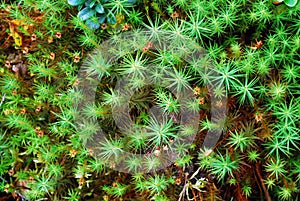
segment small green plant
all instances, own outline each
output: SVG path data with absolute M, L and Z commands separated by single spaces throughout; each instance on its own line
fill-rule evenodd
M 286 162 L 283 161 L 279 159 L 275 161 L 276 160 L 271 159 L 270 163 L 266 164 L 266 171 L 269 172 L 270 172 L 270 177 L 275 176 L 276 179 L 280 178 L 279 177 L 279 176 L 283 176 L 283 175 L 288 172 L 284 169 Z
M 208 156 L 204 153 L 202 153 L 199 157 L 200 163 L 199 161 L 200 167 L 201 167 L 208 170 L 211 170 L 212 174 L 216 175 L 216 176 L 219 181 L 223 180 L 229 176 L 234 177 L 233 172 L 239 168 L 239 159 L 238 157 L 233 160 L 231 159 L 230 155 L 227 150 L 227 152 L 223 155 L 221 153 L 215 154 L 215 153 Z
M 0 6 L 0 165 L 0 193 L 4 198 L 19 200 L 155 200 L 259 200 L 299 200 L 300 164 L 299 83 L 300 13 L 298 0 L 281 0 L 274 4 L 266 0 L 251 1 L 243 0 L 224 1 L 220 0 L 155 0 L 151 1 L 119 0 L 72 0 L 64 1 L 42 0 L 23 0 L 19 1 L 1 1 Z M 88 54 L 90 50 L 106 44 L 105 48 Z M 207 139 L 212 142 L 208 148 L 204 145 Z M 93 102 L 88 98 L 93 93 Z M 87 90 L 91 86 L 95 86 L 94 90 Z M 162 31 L 170 34 L 161 35 Z
M 253 150 L 255 151 L 252 151 L 248 152 L 248 155 L 249 161 L 253 162 L 257 162 L 260 158 L 259 156 L 260 156 L 259 152 L 258 154 L 257 151 Z
M 103 186 L 102 189 L 108 194 L 115 197 L 121 197 L 125 194 L 127 189 L 129 189 L 127 188 L 129 187 L 124 184 L 117 183 L 113 183 L 113 186 Z
M 254 144 L 255 137 L 253 136 L 247 136 L 243 131 L 239 132 L 235 130 L 234 134 L 232 131 L 230 137 L 228 139 L 228 145 L 230 145 L 236 150 L 241 150 L 239 151 L 243 152 L 251 147 L 252 147 L 256 144 Z
M 252 191 L 252 189 L 250 185 L 248 184 L 247 184 L 243 186 L 242 189 L 243 194 L 247 197 L 249 197 L 251 195 Z

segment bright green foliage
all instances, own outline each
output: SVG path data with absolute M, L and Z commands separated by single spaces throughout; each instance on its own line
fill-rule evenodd
M 182 167 L 185 169 L 185 167 L 187 167 L 191 165 L 192 163 L 192 159 L 193 159 L 190 155 L 186 155 L 186 156 L 181 157 L 183 158 L 178 158 L 175 162 L 177 166 Z
M 222 155 L 223 154 L 219 153 L 215 155 L 205 156 L 205 155 L 200 157 L 200 166 L 205 169 L 211 170 L 212 172 L 212 174 L 216 175 L 218 180 L 220 181 L 225 179 L 228 176 L 234 177 L 233 172 L 234 171 L 236 171 L 239 167 L 239 159 L 238 157 L 233 160 L 232 161 L 231 156 L 227 151 L 226 153 Z
M 272 189 L 276 184 L 276 180 L 273 178 L 267 178 L 264 182 L 267 186 L 268 189 Z
M 168 178 L 164 176 L 154 175 L 155 176 L 150 176 L 146 181 L 145 183 L 146 187 L 150 192 L 151 195 L 158 194 L 163 194 L 164 190 L 166 190 L 169 184 L 175 183 L 174 182 L 172 178 Z
M 212 165 L 212 173 L 216 175 L 217 175 L 218 180 L 220 180 L 224 179 L 227 175 L 228 174 L 231 176 L 233 176 L 233 171 L 238 169 L 238 160 L 240 159 L 236 159 L 232 161 L 230 158 L 230 156 L 227 152 L 225 155 L 226 156 L 219 155 L 213 160 Z
M 259 159 L 260 154 L 256 152 L 258 151 L 253 150 L 255 151 L 252 151 L 248 152 L 248 155 L 249 161 L 253 162 L 257 162 L 260 158 Z
M 280 200 L 291 200 L 295 194 L 299 193 L 299 189 L 295 186 L 293 185 L 295 184 L 291 184 L 291 186 L 285 187 L 279 187 L 277 193 Z
M 132 0 L 71 0 L 65 1 L 43 0 L 24 0 L 16 2 L 4 1 L 0 2 L 0 89 L 0 195 L 17 195 L 19 200 L 89 200 L 93 198 L 100 200 L 219 200 L 236 200 L 246 197 L 250 200 L 264 199 L 270 195 L 273 200 L 299 200 L 300 172 L 299 148 L 300 144 L 300 89 L 299 85 L 300 73 L 300 5 L 296 0 L 278 1 L 284 3 L 276 5 L 266 0 L 251 1 L 245 0 L 171 0 L 136 1 Z M 95 102 L 89 102 L 85 89 L 91 85 L 95 86 Z M 211 147 L 201 147 L 206 136 L 218 142 Z M 103 42 L 106 48 L 87 54 Z M 82 76 L 89 76 L 89 84 L 83 86 Z M 93 140 L 100 127 L 105 134 Z M 124 41 L 121 35 L 126 32 L 133 35 Z M 217 139 L 213 134 L 221 130 L 221 136 Z M 215 100 L 215 105 L 211 104 L 213 96 L 224 101 Z M 188 119 L 183 113 L 184 109 L 189 112 Z M 83 62 L 84 71 L 78 75 Z M 226 118 L 217 119 L 226 112 Z M 262 184 L 266 186 L 268 193 L 262 189 Z M 165 35 L 160 35 L 162 31 L 170 31 Z M 181 123 L 195 121 L 193 125 Z M 118 166 L 120 161 L 124 162 L 122 167 Z M 117 172 L 118 168 L 125 172 Z
M 266 171 L 270 173 L 270 177 L 274 176 L 277 180 L 279 177 L 280 176 L 285 176 L 283 175 L 287 172 L 284 168 L 286 163 L 284 161 L 278 160 L 274 161 L 276 160 L 271 159 L 269 164 L 268 162 L 266 165 Z
M 240 105 L 242 105 L 246 100 L 252 107 L 254 104 L 254 100 L 253 93 L 255 90 L 255 88 L 254 87 L 257 81 L 257 79 L 252 79 L 250 82 L 248 76 L 246 76 L 245 79 L 244 83 L 240 83 L 240 85 L 236 86 L 236 92 L 234 92 L 237 97 L 238 95 L 238 100 Z
M 156 120 L 158 119 L 152 118 L 151 117 L 148 123 L 148 126 L 146 127 L 149 131 L 148 134 L 147 134 L 152 146 L 153 144 L 155 148 L 159 147 L 163 145 L 168 145 L 170 142 L 170 140 L 176 138 L 175 131 L 178 129 L 175 127 L 173 127 L 173 124 L 172 119 L 166 120 L 164 119 L 160 122 Z
M 71 201 L 78 201 L 80 198 L 79 192 L 74 191 L 73 189 L 69 189 L 68 192 L 68 196 L 64 197 L 64 199 Z
M 197 39 L 203 44 L 203 37 L 209 37 L 209 34 L 212 32 L 210 28 L 208 28 L 208 24 L 206 19 L 205 21 L 205 16 L 200 12 L 199 11 L 194 13 L 189 13 L 188 16 L 190 20 L 186 22 L 186 30 L 185 28 L 186 34 L 187 34 L 191 37 L 193 37 Z
M 247 184 L 243 186 L 242 189 L 243 194 L 247 197 L 249 197 L 251 195 L 252 191 L 251 185 L 250 187 L 249 184 Z
M 235 130 L 235 133 L 231 132 L 231 135 L 228 140 L 228 144 L 232 146 L 235 150 L 241 150 L 239 151 L 243 152 L 249 148 L 254 146 L 254 142 L 255 138 L 254 136 L 247 136 L 243 131 L 239 132 Z
M 113 186 L 103 186 L 102 188 L 104 191 L 110 195 L 117 197 L 121 197 L 125 194 L 128 187 L 128 186 L 124 185 L 126 184 L 115 183 L 114 182 Z
M 218 66 L 217 67 L 216 72 L 217 70 L 217 74 L 214 80 L 215 81 L 218 83 L 218 87 L 225 86 L 226 90 L 228 91 L 232 90 L 232 87 L 239 89 L 238 87 L 239 81 L 240 83 L 239 78 L 243 76 L 242 74 L 239 74 L 239 70 L 241 70 L 233 63 L 226 63 L 226 64 Z M 243 85 L 240 87 L 241 88 Z M 242 92 L 243 94 L 243 91 Z
M 165 113 L 169 113 L 173 112 L 177 113 L 179 112 L 180 104 L 179 105 L 178 100 L 172 97 L 172 93 L 167 93 L 163 90 L 160 88 L 159 88 L 156 93 L 158 104 L 163 110 Z
M 116 158 L 122 153 L 122 149 L 124 146 L 124 145 L 121 140 L 114 140 L 110 139 L 110 140 L 105 139 L 105 142 L 102 142 L 101 145 L 100 149 L 101 153 L 101 157 L 108 160 L 109 159 L 113 157 Z

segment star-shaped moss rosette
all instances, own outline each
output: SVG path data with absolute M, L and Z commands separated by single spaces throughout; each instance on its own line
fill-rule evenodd
M 272 3 L 276 5 L 281 3 L 282 3 L 282 2 L 288 6 L 289 7 L 293 7 L 297 4 L 298 0 L 278 0 Z
M 85 21 L 86 24 L 90 29 L 95 30 L 99 28 L 101 24 L 105 23 L 106 22 L 109 24 L 115 24 L 117 20 L 116 19 L 116 15 L 122 13 L 128 14 L 127 13 L 126 9 L 131 7 L 135 4 L 136 0 L 116 0 L 112 1 L 108 0 L 68 0 L 68 3 L 73 6 L 78 6 L 80 11 L 79 10 L 78 16 L 80 20 Z

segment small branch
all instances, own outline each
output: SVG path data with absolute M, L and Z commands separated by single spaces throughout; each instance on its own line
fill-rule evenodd
M 2 177 L 0 175 L 0 178 L 3 182 L 8 183 L 8 181 L 7 181 Z
M 264 201 L 263 195 L 263 191 L 261 186 L 260 183 L 259 179 L 256 173 L 256 171 L 257 170 L 253 169 L 253 172 L 255 180 L 258 185 L 260 193 L 260 200 L 263 201 Z
M 183 201 L 186 199 L 184 197 L 186 196 L 184 194 L 186 193 L 187 183 L 187 179 L 188 173 L 186 173 L 185 176 L 184 186 L 183 189 L 179 195 L 179 197 L 178 201 L 184 200 Z
M 256 162 L 256 170 L 257 176 L 258 176 L 264 192 L 266 197 L 266 199 L 267 201 L 271 201 L 271 198 L 269 193 L 263 181 L 263 179 L 260 173 L 259 166 L 258 162 L 257 164 Z
M 1 106 L 5 100 L 6 96 L 6 94 L 5 92 L 0 103 L 0 108 Z
M 17 190 L 13 191 L 20 197 L 22 201 L 29 201 L 29 199 L 28 199 L 19 192 Z M 0 176 L 0 178 L 3 182 L 8 183 L 8 181 L 4 179 L 4 178 Z

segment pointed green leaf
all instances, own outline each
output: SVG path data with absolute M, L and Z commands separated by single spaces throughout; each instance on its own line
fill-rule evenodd
M 110 13 L 107 15 L 107 22 L 110 24 L 115 24 L 116 23 L 116 19 L 115 15 L 111 12 L 108 12 Z
M 89 9 L 91 8 L 87 7 L 83 9 L 78 13 L 79 18 L 83 21 L 87 20 L 88 19 L 94 15 L 95 15 L 96 11 L 93 9 Z
M 105 13 L 104 9 L 101 3 L 98 3 L 96 7 L 95 8 L 96 11 L 101 14 Z
M 106 17 L 103 15 L 99 17 L 98 18 L 98 22 L 101 24 L 105 22 Z
M 82 4 L 86 1 L 84 0 L 68 0 L 68 3 L 72 6 L 77 6 Z
M 136 3 L 136 0 L 128 0 L 127 3 L 132 4 L 132 5 Z
M 95 21 L 88 19 L 86 22 L 86 24 L 90 29 L 95 30 L 99 28 L 100 26 L 101 25 L 97 22 L 93 22 Z
M 93 0 L 88 0 L 85 2 L 85 6 L 88 7 L 89 7 L 92 1 Z
M 293 7 L 297 4 L 297 0 L 284 0 L 284 2 L 287 6 L 292 7 Z
M 91 9 L 96 3 L 96 0 L 94 0 L 90 3 L 89 7 L 90 6 Z

